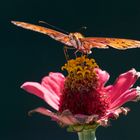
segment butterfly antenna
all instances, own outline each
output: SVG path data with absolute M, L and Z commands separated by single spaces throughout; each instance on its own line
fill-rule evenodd
M 85 30 L 88 28 L 85 26 L 80 27 Z
M 81 31 L 86 30 L 88 28 L 85 26 L 80 27 L 78 30 Z
M 44 21 L 39 21 L 39 23 L 42 23 L 47 25 L 59 31 L 61 31 L 67 34 L 68 34 L 70 33 L 66 31 L 57 27 L 50 24 Z

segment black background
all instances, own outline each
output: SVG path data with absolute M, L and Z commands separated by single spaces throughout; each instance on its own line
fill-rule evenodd
M 65 129 L 61 129 L 56 123 L 50 120 L 50 118 L 37 114 L 30 118 L 27 114 L 28 111 L 37 107 L 42 106 L 48 107 L 42 100 L 32 95 L 28 94 L 24 91 L 20 89 L 20 85 L 26 81 L 40 81 L 42 77 L 46 75 L 51 71 L 61 71 L 60 67 L 66 62 L 63 51 L 63 44 L 55 41 L 44 35 L 30 31 L 22 29 L 11 24 L 10 21 L 13 20 L 24 21 L 37 24 L 40 19 L 48 22 L 51 24 L 70 32 L 79 31 L 79 28 L 83 26 L 88 26 L 87 30 L 80 32 L 87 36 L 102 36 L 113 37 L 128 38 L 140 40 L 140 3 L 135 0 L 115 0 L 117 1 L 109 0 L 105 1 L 101 0 L 86 0 L 80 1 L 64 0 L 66 1 L 58 0 L 14 0 L 4 0 L 0 2 L 0 77 L 1 81 L 0 102 L 1 111 L 0 116 L 0 140 L 7 140 L 57 140 L 55 139 L 68 140 L 77 139 L 77 135 L 73 133 L 67 133 Z M 102 69 L 108 71 L 111 75 L 110 83 L 114 81 L 119 74 L 128 70 L 133 67 L 140 72 L 140 49 L 135 49 L 124 51 L 120 51 L 113 49 L 104 50 L 94 49 L 91 57 L 94 57 Z M 110 127 L 106 128 L 100 127 L 96 133 L 98 140 L 126 140 L 139 139 L 140 111 L 140 103 L 126 103 L 132 110 L 126 117 L 122 116 L 117 120 L 112 122 Z M 136 83 L 139 85 L 140 81 Z

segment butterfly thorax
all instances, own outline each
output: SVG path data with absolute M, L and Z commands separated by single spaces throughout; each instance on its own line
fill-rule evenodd
M 81 40 L 81 39 L 85 37 L 80 33 L 76 32 L 74 33 L 70 33 L 69 36 L 70 42 L 74 48 L 75 47 L 78 51 L 84 52 L 82 53 L 87 53 L 87 49 L 86 51 Z

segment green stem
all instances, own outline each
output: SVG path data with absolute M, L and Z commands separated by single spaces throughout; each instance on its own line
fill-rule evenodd
M 96 140 L 95 131 L 96 130 L 83 130 L 82 132 L 78 132 L 78 134 L 79 140 Z

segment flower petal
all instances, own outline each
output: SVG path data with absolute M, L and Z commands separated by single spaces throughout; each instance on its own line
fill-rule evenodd
M 121 107 L 119 108 L 118 108 L 115 110 L 109 113 L 108 112 L 108 116 L 107 114 L 108 118 L 117 119 L 121 113 L 125 115 L 127 115 L 130 110 L 129 108 L 125 107 Z
M 112 91 L 111 89 L 109 96 L 111 97 L 109 97 L 112 104 L 118 97 L 119 99 L 119 96 L 122 96 L 120 95 L 129 89 L 129 88 L 133 86 L 133 85 L 136 81 L 140 75 L 140 74 L 138 71 L 137 73 L 135 69 L 133 69 L 125 73 L 120 75 L 115 82 L 113 86 Z
M 106 127 L 110 125 L 110 123 L 108 119 L 104 118 L 105 119 L 101 119 L 96 122 L 99 123 L 101 126 Z
M 31 116 L 34 112 L 35 113 L 36 112 L 46 116 L 49 116 L 55 120 L 56 119 L 57 121 L 57 115 L 54 115 L 56 114 L 50 111 L 51 110 L 46 109 L 43 107 L 39 107 L 37 108 L 32 110 L 27 113 Z
M 78 124 L 78 121 L 72 113 L 68 110 L 64 110 L 58 117 L 59 117 L 59 122 L 60 120 L 63 124 L 68 125 L 73 125 Z
M 125 115 L 127 115 L 127 114 L 130 110 L 130 109 L 126 107 L 124 108 L 125 107 L 121 107 L 119 108 L 118 108 L 115 110 L 110 111 L 104 116 L 97 121 L 99 124 L 105 127 L 110 125 L 110 123 L 109 119 L 117 119 L 121 113 Z
M 38 83 L 34 82 L 28 82 L 24 83 L 21 87 L 22 88 L 28 92 L 33 94 L 41 98 L 47 102 L 50 106 L 57 110 L 59 109 L 58 104 L 59 106 L 59 101 L 58 97 L 51 93 L 49 90 Z
M 49 72 L 49 76 L 44 77 L 41 84 L 42 85 L 46 88 L 48 89 L 48 87 L 50 91 L 54 93 L 52 94 L 56 94 L 59 98 L 61 96 L 64 86 L 65 77 L 60 73 L 55 73 L 51 72 L 50 74 Z
M 53 120 L 58 122 L 59 123 L 64 126 L 77 124 L 78 122 L 70 112 L 66 110 L 59 115 L 59 114 L 54 113 L 49 110 L 46 109 L 42 107 L 38 107 L 40 108 L 37 108 L 33 110 L 32 110 L 28 113 L 31 114 L 35 112 L 42 114 L 46 116 L 50 116 Z
M 122 94 L 111 104 L 110 105 L 110 110 L 113 109 L 113 110 L 121 106 L 125 103 L 129 101 L 133 101 L 134 100 L 138 97 L 138 92 L 140 92 L 136 89 L 131 89 L 129 90 L 128 90 Z
M 77 114 L 73 116 L 78 120 L 78 124 L 88 124 L 94 121 L 97 121 L 99 117 L 98 115 L 87 115 L 81 114 Z
M 102 88 L 109 79 L 110 75 L 105 71 L 100 70 L 102 69 L 96 68 L 95 67 L 95 71 L 97 75 L 99 83 L 98 81 L 98 88 Z

